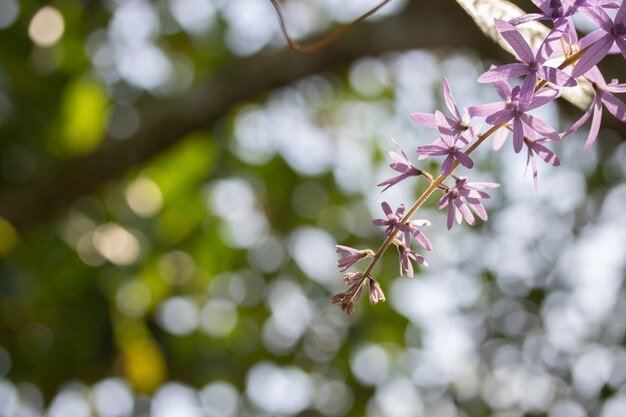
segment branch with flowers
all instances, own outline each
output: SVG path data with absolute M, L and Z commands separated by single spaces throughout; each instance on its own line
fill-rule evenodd
M 432 245 L 421 229 L 431 224 L 427 219 L 412 219 L 426 201 L 437 192 L 442 192 L 438 207 L 447 211 L 447 226 L 450 230 L 456 222 L 474 225 L 476 216 L 485 222 L 489 217 L 481 201 L 490 197 L 486 191 L 500 186 L 494 182 L 470 182 L 467 175 L 454 175 L 458 167 L 470 170 L 475 166 L 471 154 L 489 138 L 493 136 L 492 149 L 499 150 L 511 136 L 513 152 L 518 153 L 525 149 L 527 166 L 532 172 L 534 188 L 538 185 L 536 157 L 553 167 L 561 164 L 549 144 L 566 138 L 591 119 L 591 126 L 584 148 L 589 148 L 597 139 L 604 108 L 620 121 L 626 122 L 626 106 L 614 93 L 626 93 L 626 85 L 616 80 L 607 83 L 597 65 L 609 54 L 620 54 L 626 59 L 626 3 L 612 0 L 532 0 L 539 11 L 511 17 L 506 20 L 496 18 L 493 23 L 499 38 L 515 54 L 518 61 L 491 68 L 480 76 L 477 81 L 493 85 L 502 101 L 470 106 L 460 111 L 454 99 L 448 81 L 444 78 L 442 84 L 444 102 L 449 112 L 448 116 L 438 110 L 433 114 L 417 113 L 409 115 L 415 123 L 437 130 L 439 136 L 432 144 L 416 146 L 418 160 L 435 157 L 444 157 L 437 177 L 414 166 L 405 153 L 396 143 L 399 152 L 390 151 L 391 168 L 400 174 L 378 184 L 385 190 L 411 177 L 423 178 L 430 184 L 409 209 L 402 203 L 394 212 L 387 202 L 382 203 L 384 217 L 373 221 L 373 225 L 385 227 L 385 239 L 377 251 L 337 246 L 337 252 L 343 256 L 338 262 L 347 290 L 332 296 L 332 302 L 340 305 L 350 315 L 367 286 L 371 305 L 386 300 L 382 288 L 371 273 L 386 250 L 393 245 L 398 251 L 401 275 L 414 276 L 414 264 L 427 266 L 426 259 L 412 248 L 413 240 L 425 251 L 432 251 Z M 594 98 L 582 115 L 565 132 L 559 132 L 547 123 L 529 113 L 574 90 L 580 90 L 582 84 L 591 85 Z M 526 25 L 547 20 L 553 29 L 532 32 L 543 34 L 535 50 L 520 32 Z M 578 14 L 596 25 L 596 30 L 580 38 L 573 19 Z M 370 261 L 363 272 L 347 271 L 359 262 Z M 469 12 L 475 12 L 475 6 L 464 0 L 458 0 Z M 482 125 L 474 121 L 480 117 L 490 127 L 482 133 Z M 509 79 L 521 78 L 521 85 L 510 86 Z M 445 182 L 451 179 L 454 183 L 450 186 Z

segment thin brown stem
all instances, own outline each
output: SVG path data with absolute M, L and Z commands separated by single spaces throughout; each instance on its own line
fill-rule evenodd
M 281 30 L 290 48 L 297 52 L 306 53 L 314 52 L 326 46 L 338 38 L 344 33 L 356 24 L 377 12 L 381 8 L 391 0 L 384 0 L 376 6 L 352 21 L 339 27 L 335 30 L 320 40 L 310 45 L 302 45 L 296 41 L 290 36 L 280 3 L 276 0 L 270 0 L 271 3 L 276 11 L 278 17 Z

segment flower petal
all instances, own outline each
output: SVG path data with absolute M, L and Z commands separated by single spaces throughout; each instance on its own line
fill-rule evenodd
M 564 87 L 573 87 L 577 85 L 577 83 L 575 79 L 563 71 L 559 69 L 551 67 L 546 66 L 542 66 L 538 68 L 537 73 L 540 77 L 548 81 L 553 84 Z
M 606 12 L 600 7 L 595 7 L 582 7 L 579 9 L 582 14 L 601 28 L 606 32 L 610 32 L 613 26 L 613 22 Z
M 602 115 L 602 106 L 600 101 L 594 103 L 594 107 L 592 121 L 589 134 L 586 142 L 584 148 L 588 149 L 592 146 L 596 139 L 600 128 Z
M 513 19 L 509 20 L 509 23 L 514 26 L 516 26 L 532 21 L 538 20 L 545 19 L 545 18 L 543 14 L 535 13 L 529 13 Z
M 488 103 L 479 105 L 471 106 L 467 108 L 468 113 L 472 118 L 477 116 L 482 117 L 489 116 L 498 111 L 506 109 L 508 103 L 504 102 L 496 102 L 494 103 Z
M 435 128 L 437 127 L 434 114 L 426 113 L 414 113 L 410 115 L 411 119 L 418 124 L 424 126 L 431 128 Z
M 413 233 L 413 235 L 416 241 L 425 249 L 429 251 L 432 251 L 432 245 L 429 240 L 425 235 L 425 234 L 416 229 L 415 229 Z
M 555 167 L 560 165 L 560 161 L 554 152 L 553 152 L 538 141 L 534 141 L 529 147 L 543 160 L 550 165 L 555 166 Z
M 495 125 L 505 123 L 509 121 L 514 118 L 514 114 L 512 110 L 508 108 L 497 112 L 487 117 L 485 120 L 488 124 Z
M 457 107 L 453 96 L 452 95 L 447 79 L 444 76 L 442 86 L 444 102 L 451 113 L 456 120 L 457 121 L 462 121 L 462 117 Z
M 447 176 L 451 173 L 453 165 L 455 158 L 452 154 L 448 154 L 448 155 L 444 161 L 441 168 L 441 175 L 443 176 Z
M 523 83 L 520 91 L 519 104 L 520 109 L 526 110 L 534 94 L 537 78 L 537 72 L 530 72 L 526 77 Z
M 475 219 L 472 213 L 466 205 L 459 199 L 458 199 L 454 201 L 456 207 L 459 211 L 465 220 L 468 224 L 473 225 L 475 224 Z
M 448 149 L 449 148 L 436 145 L 424 145 L 416 147 L 416 152 L 421 155 L 435 156 L 439 156 L 448 154 Z
M 473 198 L 467 198 L 467 202 L 468 204 L 471 208 L 478 216 L 480 218 L 484 221 L 488 220 L 488 216 L 486 211 L 484 207 L 480 202 L 480 200 Z
M 625 58 L 626 58 L 626 40 L 623 38 L 616 38 L 615 41 L 620 51 Z
M 511 98 L 512 92 L 512 90 L 509 84 L 506 80 L 501 80 L 499 81 L 495 81 L 493 84 L 498 94 L 504 102 L 508 102 Z
M 499 19 L 495 19 L 495 25 L 498 30 L 507 43 L 511 46 L 522 62 L 528 64 L 534 60 L 534 53 L 526 41 L 513 25 L 505 21 Z
M 513 125 L 513 142 L 514 150 L 517 154 L 520 152 L 523 146 L 524 131 L 522 121 L 516 118 Z
M 453 204 L 452 198 L 448 200 L 447 217 L 447 227 L 449 231 L 451 229 L 453 224 L 454 224 L 455 214 L 455 207 Z
M 591 115 L 596 103 L 600 99 L 596 96 L 592 104 L 578 120 L 573 123 L 569 129 L 560 135 L 561 139 L 565 138 L 578 129 L 588 120 Z
M 522 121 L 531 128 L 538 133 L 551 139 L 555 141 L 561 140 L 559 134 L 550 126 L 545 122 L 535 117 L 528 114 L 524 114 L 520 117 Z
M 545 88 L 540 90 L 537 94 L 535 94 L 528 105 L 525 109 L 528 111 L 535 109 L 544 105 L 548 103 L 557 97 L 559 93 L 557 90 Z
M 614 22 L 617 24 L 618 23 L 626 23 L 626 3 L 622 2 L 615 16 Z
M 606 56 L 614 42 L 613 37 L 608 33 L 591 45 L 585 52 L 572 70 L 572 77 L 577 78 L 585 73 L 599 62 Z
M 466 184 L 465 188 L 476 190 L 477 189 L 490 189 L 499 188 L 500 184 L 499 183 L 491 182 L 471 182 Z
M 377 186 L 381 187 L 382 186 L 386 186 L 380 191 L 383 192 L 405 179 L 410 177 L 410 175 L 406 174 L 403 174 L 396 176 L 383 181 L 377 184 Z
M 452 130 L 448 121 L 443 113 L 439 111 L 435 111 L 435 116 L 438 130 L 444 143 L 450 147 L 455 143 L 454 138 L 452 134 Z
M 605 89 L 610 92 L 615 93 L 626 93 L 626 83 L 623 84 L 611 83 L 607 85 Z
M 494 151 L 498 151 L 503 145 L 505 141 L 508 136 L 509 131 L 507 128 L 503 127 L 503 128 L 498 129 L 494 135 L 493 139 L 492 148 Z
M 623 122 L 626 122 L 626 105 L 609 92 L 603 92 L 601 99 L 608 111 L 618 119 Z
M 601 29 L 598 29 L 586 35 L 582 38 L 580 40 L 578 43 L 578 48 L 583 49 L 587 47 L 596 42 L 605 35 L 606 35 L 606 31 L 605 31 Z
M 462 165 L 469 169 L 473 168 L 474 164 L 472 159 L 466 154 L 464 152 L 458 151 L 454 154 L 454 156 L 459 162 Z
M 491 69 L 482 74 L 477 80 L 478 82 L 483 83 L 491 83 L 508 79 L 526 74 L 529 70 L 527 65 L 522 63 L 511 63 L 509 64 L 505 64 Z

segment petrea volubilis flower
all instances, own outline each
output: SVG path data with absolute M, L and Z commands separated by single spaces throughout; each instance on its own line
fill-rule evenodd
M 626 57 L 626 3 L 623 2 L 618 9 L 613 21 L 602 7 L 581 7 L 580 12 L 599 26 L 598 30 L 588 35 L 586 39 L 595 39 L 595 41 L 589 45 L 575 66 L 572 71 L 572 77 L 578 77 L 583 75 L 603 59 L 609 53 L 615 44 L 625 59 Z M 584 40 L 581 40 L 581 44 L 585 44 Z
M 461 115 L 447 80 L 444 76 L 442 84 L 442 91 L 445 104 L 452 115 L 452 118 L 446 117 L 445 119 L 451 135 L 459 134 L 468 129 L 470 117 L 465 109 Z M 435 129 L 439 129 L 442 125 L 442 123 L 437 121 L 435 114 L 427 113 L 414 113 L 410 115 L 412 120 L 421 125 Z
M 418 264 L 428 266 L 428 265 L 424 258 L 416 252 L 412 250 L 402 242 L 397 240 L 393 242 L 396 246 L 398 250 L 400 263 L 400 273 L 401 277 L 405 272 L 408 277 L 413 278 L 414 276 L 414 270 L 412 262 L 413 261 Z
M 369 299 L 371 304 L 374 305 L 381 301 L 385 301 L 385 296 L 378 282 L 372 278 L 368 278 L 369 288 Z
M 530 102 L 526 105 L 520 101 L 520 97 L 521 91 L 518 85 L 511 91 L 511 101 L 504 110 L 500 110 L 486 117 L 485 121 L 489 124 L 494 125 L 504 124 L 512 121 L 513 125 L 513 144 L 515 152 L 519 153 L 523 146 L 523 140 L 525 133 L 525 129 L 530 129 L 552 140 L 560 140 L 560 136 L 555 130 L 542 120 L 528 114 L 527 112 L 546 104 L 554 98 L 558 92 L 547 89 L 548 93 L 535 95 Z
M 467 177 L 461 177 L 456 180 L 455 186 L 449 189 L 439 202 L 439 209 L 447 207 L 447 228 L 451 229 L 455 219 L 460 224 L 463 219 L 469 224 L 473 225 L 475 220 L 470 207 L 484 222 L 488 217 L 486 210 L 479 200 L 489 198 L 489 194 L 480 190 L 500 187 L 499 184 L 491 182 L 478 182 L 472 183 L 468 181 Z
M 525 136 L 524 143 L 527 148 L 527 161 L 526 172 L 529 166 L 532 171 L 534 188 L 537 189 L 538 183 L 538 176 L 536 162 L 534 156 L 536 155 L 548 164 L 555 167 L 560 165 L 560 161 L 554 152 L 543 145 L 549 140 L 545 138 L 539 139 L 533 139 Z
M 508 22 L 512 25 L 515 26 L 532 21 L 540 20 L 541 21 L 548 20 L 552 22 L 555 30 L 562 32 L 568 31 L 568 26 L 571 22 L 570 17 L 576 13 L 579 6 L 588 4 L 586 0 L 576 0 L 572 3 L 566 2 L 559 0 L 532 0 L 535 5 L 540 9 L 542 13 L 529 13 L 513 19 Z
M 344 283 L 351 286 L 344 292 L 338 293 L 332 296 L 331 301 L 334 304 L 341 304 L 341 308 L 349 314 L 353 313 L 355 303 L 361 297 L 366 277 L 360 273 L 348 273 L 344 275 Z
M 500 80 L 526 75 L 526 77 L 521 88 L 520 100 L 523 105 L 527 105 L 532 98 L 538 76 L 553 84 L 564 87 L 572 87 L 576 85 L 576 81 L 569 75 L 562 70 L 544 65 L 546 58 L 542 52 L 544 45 L 540 46 L 539 51 L 535 54 L 521 34 L 517 31 L 513 25 L 503 20 L 495 19 L 496 26 L 501 35 L 514 51 L 522 62 L 518 63 L 507 64 L 493 68 L 484 73 L 478 78 L 478 82 L 485 83 L 491 83 Z
M 376 185 L 379 186 L 384 186 L 385 188 L 381 192 L 387 191 L 387 189 L 403 180 L 412 176 L 418 176 L 423 175 L 423 171 L 420 170 L 413 166 L 406 155 L 395 141 L 394 142 L 401 154 L 392 151 L 388 152 L 392 160 L 390 167 L 394 170 L 401 173 L 401 175 L 395 176 Z
M 337 266 L 342 273 L 359 261 L 367 257 L 373 257 L 374 253 L 371 249 L 359 250 L 349 247 L 340 245 L 336 245 L 336 252 L 344 256 L 337 261 Z
M 411 220 L 408 224 L 410 231 L 410 235 L 413 236 L 420 246 L 429 251 L 432 251 L 432 246 L 429 240 L 423 232 L 419 230 L 419 227 L 431 226 L 431 222 L 425 219 L 417 219 L 415 220 Z M 404 244 L 408 246 L 410 245 L 410 236 L 405 232 Z
M 345 285 L 353 285 L 360 282 L 364 279 L 363 274 L 359 272 L 346 272 L 343 277 L 343 281 Z
M 604 104 L 608 111 L 622 122 L 626 122 L 626 105 L 612 94 L 615 93 L 626 93 L 626 84 L 618 84 L 616 80 L 612 81 L 611 83 L 607 84 L 597 67 L 594 67 L 587 72 L 587 77 L 592 84 L 595 94 L 593 102 L 584 114 L 565 132 L 560 136 L 563 138 L 571 134 L 583 125 L 589 118 L 592 115 L 591 127 L 585 145 L 585 149 L 589 149 L 596 139 L 600 128 Z
M 473 126 L 468 130 L 458 135 L 454 136 L 448 126 L 444 114 L 436 110 L 435 116 L 438 129 L 441 136 L 441 145 L 438 141 L 429 145 L 418 146 L 416 150 L 419 155 L 436 156 L 448 155 L 441 166 L 441 175 L 446 176 L 450 174 L 455 160 L 467 168 L 471 169 L 474 165 L 472 159 L 460 150 L 468 145 L 470 139 L 480 130 L 480 126 Z
M 388 226 L 384 233 L 387 238 L 392 232 L 394 228 L 398 228 L 402 232 L 410 232 L 409 226 L 402 222 L 402 218 L 404 214 L 405 208 L 404 203 L 399 206 L 394 214 L 390 207 L 388 203 L 384 202 L 380 204 L 383 210 L 388 219 L 374 219 L 372 223 L 376 226 Z

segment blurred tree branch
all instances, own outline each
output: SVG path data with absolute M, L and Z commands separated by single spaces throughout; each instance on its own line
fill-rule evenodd
M 348 30 L 363 20 L 377 12 L 381 8 L 391 0 L 384 0 L 374 7 L 370 9 L 363 14 L 347 24 L 342 25 L 320 40 L 308 45 L 303 45 L 296 41 L 290 36 L 286 21 L 283 15 L 282 9 L 278 0 L 269 0 L 276 12 L 282 33 L 289 47 L 295 51 L 305 53 L 315 52 L 323 48 L 337 39 Z
M 504 60 L 508 58 L 505 52 L 488 39 L 454 0 L 443 0 L 434 2 L 412 1 L 400 15 L 377 22 L 362 22 L 331 44 L 314 53 L 304 55 L 285 49 L 273 55 L 262 53 L 252 57 L 231 59 L 212 75 L 209 80 L 178 99 L 158 100 L 144 100 L 141 105 L 142 124 L 139 131 L 130 139 L 122 141 L 106 138 L 97 150 L 87 155 L 44 167 L 26 184 L 0 190 L 0 215 L 23 231 L 49 220 L 61 209 L 105 182 L 120 176 L 130 168 L 146 161 L 165 150 L 189 133 L 203 129 L 209 129 L 239 103 L 257 99 L 262 94 L 279 87 L 288 85 L 304 77 L 328 71 L 341 71 L 360 57 L 423 47 L 468 47 L 485 57 Z

